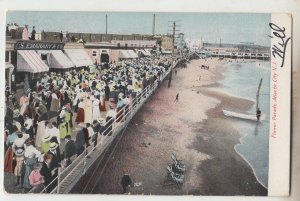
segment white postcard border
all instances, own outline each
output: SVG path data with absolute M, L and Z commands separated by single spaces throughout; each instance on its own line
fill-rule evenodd
M 271 37 L 271 55 L 270 100 L 270 112 L 269 147 L 269 169 L 268 196 L 288 196 L 290 191 L 290 148 L 291 114 L 291 59 L 292 59 L 291 55 L 292 51 L 291 46 L 292 20 L 291 15 L 285 14 L 272 14 L 271 19 L 272 22 L 269 25 L 271 29 L 270 37 Z

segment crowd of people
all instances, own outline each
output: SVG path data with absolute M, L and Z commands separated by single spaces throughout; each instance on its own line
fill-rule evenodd
M 162 75 L 167 71 L 171 64 L 171 58 L 167 56 L 154 56 L 150 57 L 128 60 L 121 62 L 114 62 L 107 64 L 73 69 L 66 72 L 49 72 L 39 77 L 34 83 L 24 83 L 24 94 L 19 98 L 10 92 L 9 88 L 6 89 L 5 128 L 5 172 L 14 174 L 16 179 L 15 184 L 26 191 L 38 192 L 46 186 L 49 193 L 57 184 L 51 181 L 58 175 L 58 168 L 70 165 L 75 158 L 84 152 L 87 146 L 97 146 L 97 139 L 99 135 L 108 136 L 112 135 L 112 121 L 121 122 L 125 119 L 130 107 L 134 107 L 133 100 L 140 98 L 140 93 L 148 86 L 161 79 Z

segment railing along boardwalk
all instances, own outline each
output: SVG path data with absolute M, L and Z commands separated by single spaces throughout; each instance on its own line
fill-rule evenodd
M 159 80 L 154 81 L 154 83 L 149 85 L 140 93 L 135 97 L 127 108 L 125 107 L 117 113 L 124 113 L 118 117 L 114 119 L 110 119 L 112 122 L 112 130 L 108 133 L 112 135 L 109 135 L 104 136 L 99 134 L 97 141 L 97 146 L 93 147 L 92 145 L 86 148 L 84 152 L 75 159 L 69 166 L 65 168 L 60 170 L 58 176 L 51 182 L 57 184 L 55 188 L 50 192 L 49 188 L 50 184 L 43 189 L 40 193 L 47 193 L 56 194 L 54 193 L 65 194 L 70 192 L 75 185 L 85 173 L 105 151 L 110 146 L 113 141 L 122 131 L 130 122 L 134 116 L 139 110 L 143 105 L 146 100 L 150 97 L 157 88 L 159 86 L 159 82 L 163 82 L 166 77 L 170 74 L 172 68 L 176 67 L 179 62 L 178 60 L 166 71 L 162 74 Z M 108 125 L 104 133 L 109 129 Z

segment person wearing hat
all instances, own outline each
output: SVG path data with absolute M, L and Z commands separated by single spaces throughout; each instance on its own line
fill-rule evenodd
M 66 122 L 65 118 L 62 118 L 61 121 L 60 125 L 59 125 L 60 139 L 64 139 L 67 135 L 71 135 L 71 130 L 70 126 L 68 122 Z
M 24 155 L 25 161 L 25 171 L 23 179 L 23 188 L 26 190 L 28 190 L 32 188 L 31 184 L 30 186 L 29 176 L 31 172 L 33 169 L 34 164 L 36 163 L 38 159 L 41 155 L 41 152 L 36 149 L 37 148 L 33 146 L 34 142 L 33 139 L 30 138 L 25 141 L 26 146 L 25 147 Z
M 69 135 L 65 137 L 65 144 L 63 149 L 63 153 L 64 159 L 66 163 L 66 166 L 70 165 L 72 163 L 72 159 L 76 154 L 76 145 L 74 141 L 72 140 L 70 135 Z
M 27 96 L 29 100 L 29 104 L 30 106 L 34 98 L 34 95 L 30 88 L 29 88 L 27 92 Z
M 28 104 L 29 106 L 29 100 L 25 93 L 24 93 L 20 99 L 19 104 L 21 108 L 20 111 L 20 115 L 22 115 L 22 117 L 27 109 Z
M 36 188 L 37 190 L 41 185 L 42 187 L 44 182 L 44 178 L 41 174 L 40 171 L 42 167 L 42 164 L 38 162 L 34 164 L 33 169 L 29 176 L 29 180 L 30 184 L 33 188 L 32 191 L 35 192 L 36 192 Z
M 18 137 L 14 142 L 12 146 L 13 153 L 14 153 L 16 157 L 15 156 L 16 165 L 14 169 L 14 173 L 17 178 L 17 182 L 16 185 L 19 185 L 20 183 L 21 171 L 24 160 L 25 139 L 23 137 L 23 133 L 20 131 L 16 131 L 16 133 Z
M 108 101 L 110 96 L 110 88 L 108 84 L 106 84 L 104 88 L 105 94 L 105 100 Z
M 37 127 L 37 121 L 39 117 L 39 108 L 40 100 L 36 97 L 35 97 L 30 105 L 32 120 L 33 118 L 33 124 L 35 129 L 35 133 L 36 135 Z
M 133 183 L 128 173 L 129 172 L 127 168 L 124 168 L 123 171 L 123 176 L 121 182 L 121 184 L 123 189 L 123 193 L 124 195 L 127 191 L 127 187 L 132 186 L 133 184 Z
M 51 136 L 49 132 L 45 132 L 43 138 L 42 137 L 41 149 L 42 153 L 47 153 L 49 151 L 51 142 L 50 143 Z
M 70 107 L 69 108 L 69 104 L 68 104 L 64 106 L 65 113 L 64 114 L 65 121 L 67 124 L 69 131 L 68 129 L 68 134 L 71 134 L 71 127 L 73 127 L 72 119 L 73 115 L 73 114 Z
M 52 91 L 48 90 L 45 98 L 46 105 L 47 111 L 50 111 L 52 99 L 51 92 Z
M 60 100 L 58 98 L 57 94 L 53 92 L 51 95 L 52 99 L 51 97 L 50 111 L 58 111 L 59 109 L 60 104 Z
M 13 123 L 17 126 L 18 130 L 21 130 L 23 126 L 25 121 L 22 115 L 19 115 L 21 114 L 17 111 L 19 110 L 16 111 L 16 116 L 15 120 L 17 120 Z
M 45 132 L 46 126 L 46 122 L 44 121 L 41 121 L 37 122 L 37 129 L 36 133 L 35 144 L 37 147 L 41 147 L 43 139 L 43 137 L 46 131 Z
M 44 178 L 44 186 L 48 186 L 47 191 L 48 193 L 52 191 L 55 188 L 56 184 L 54 181 L 50 186 L 50 184 L 56 176 L 55 173 L 55 171 L 51 171 L 50 166 L 53 156 L 49 154 L 45 154 L 43 158 L 42 167 L 40 171 L 40 173 Z
M 57 129 L 57 124 L 54 120 L 51 124 L 48 124 L 52 126 L 49 126 L 48 131 L 51 137 L 50 142 L 57 142 L 55 143 L 59 144 L 61 143 L 60 138 L 60 132 L 58 128 Z
M 90 96 L 88 96 L 85 102 L 84 113 L 84 122 L 87 123 L 92 123 L 93 119 L 93 104 L 90 98 Z
M 100 98 L 99 96 L 100 100 L 100 111 L 104 111 L 105 113 L 106 109 L 105 98 L 105 94 L 103 90 L 101 90 L 100 93 Z
M 12 133 L 10 134 L 8 134 L 6 141 L 6 143 L 7 147 L 12 146 L 15 140 L 18 138 L 17 131 L 19 131 L 18 127 L 15 125 L 13 125 L 12 129 Z
M 85 112 L 84 107 L 85 109 L 85 102 L 84 104 L 83 99 L 81 99 L 79 104 L 78 105 L 78 110 L 77 114 L 76 121 L 77 124 L 85 122 Z
M 93 117 L 92 119 L 93 121 L 96 120 L 100 117 L 100 96 L 96 96 L 92 102 L 92 111 Z
M 22 172 L 22 168 L 24 164 L 24 147 L 22 148 L 17 148 L 14 152 L 15 156 L 16 164 L 14 171 L 14 175 L 16 176 L 16 180 L 17 180 L 15 185 L 18 186 L 20 183 L 21 185 L 23 181 Z
M 29 134 L 30 138 L 34 139 L 34 134 L 33 125 L 33 121 L 29 116 L 28 114 L 25 114 L 25 120 L 24 125 L 25 129 L 25 133 Z
M 83 129 L 81 129 L 77 132 L 75 141 L 76 145 L 76 149 L 77 155 L 78 157 L 82 152 L 83 154 L 85 142 L 85 135 L 83 131 Z
M 5 153 L 4 162 L 4 172 L 13 173 L 14 168 L 13 163 L 14 165 L 13 158 L 13 153 L 12 146 L 13 142 L 17 137 L 17 136 L 14 131 L 14 133 L 13 133 L 7 137 L 7 139 L 6 143 L 8 147 Z
M 106 121 L 105 119 L 106 125 L 106 131 L 102 134 L 106 136 L 107 134 L 108 136 L 112 135 L 113 122 L 114 122 L 116 116 L 116 112 L 115 109 L 114 109 L 110 107 L 110 108 L 106 115 Z
M 49 167 L 50 167 L 51 170 L 58 169 L 56 168 L 61 167 L 60 162 L 61 162 L 59 150 L 59 145 L 56 143 L 55 142 L 51 142 L 50 146 L 49 147 L 49 152 L 48 150 L 47 154 L 52 155 L 52 159 Z

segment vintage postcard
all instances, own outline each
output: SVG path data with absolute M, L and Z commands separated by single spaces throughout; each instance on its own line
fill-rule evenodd
M 112 12 L 46 11 L 20 11 L 8 10 L 6 14 L 5 48 L 5 72 L 4 139 L 4 190 L 11 194 L 111 194 L 138 195 L 273 196 L 289 196 L 290 171 L 290 130 L 292 17 L 287 14 L 256 13 Z

